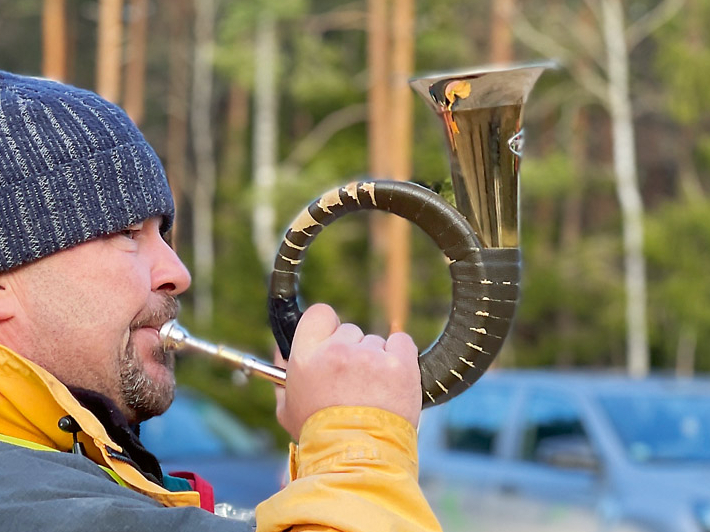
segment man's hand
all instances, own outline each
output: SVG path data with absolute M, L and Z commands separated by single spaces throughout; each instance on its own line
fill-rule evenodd
M 342 325 L 331 306 L 318 304 L 309 308 L 303 315 L 297 327 L 287 368 L 287 379 L 285 391 L 277 390 L 277 419 L 294 439 L 298 440 L 303 423 L 315 412 L 331 406 L 367 406 L 376 407 L 395 413 L 417 426 L 421 409 L 421 388 L 419 368 L 417 362 L 418 350 L 410 336 L 401 332 L 394 333 L 387 339 L 373 335 L 365 335 L 357 326 L 347 323 Z

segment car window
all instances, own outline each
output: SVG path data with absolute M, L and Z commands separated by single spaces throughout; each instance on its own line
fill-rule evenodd
M 543 461 L 540 451 L 542 446 L 554 438 L 559 441 L 563 439 L 570 440 L 587 440 L 577 404 L 573 399 L 565 394 L 561 394 L 546 392 L 534 392 L 527 400 L 523 409 L 523 424 L 522 443 L 520 449 L 520 455 L 522 459 L 530 461 Z
M 666 393 L 644 394 L 608 394 L 600 397 L 600 402 L 620 438 L 629 457 L 635 462 L 672 461 L 710 461 L 710 397 L 706 394 L 679 394 L 673 390 Z
M 490 454 L 494 452 L 497 440 L 506 422 L 510 416 L 513 394 L 509 386 L 485 385 L 479 383 L 475 388 L 450 403 L 447 417 L 446 430 L 446 446 L 451 449 L 483 454 Z

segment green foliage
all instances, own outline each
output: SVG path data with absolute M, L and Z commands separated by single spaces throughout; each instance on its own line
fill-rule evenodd
M 300 111 L 306 110 L 313 113 L 315 117 L 321 117 L 324 110 L 342 108 L 349 102 L 362 101 L 364 93 L 364 79 L 354 81 L 352 77 L 362 69 L 362 54 L 364 50 L 363 36 L 359 35 L 353 46 L 355 53 L 345 53 L 349 35 L 336 38 L 330 35 L 313 34 L 303 34 L 293 44 L 290 73 L 287 79 L 287 92 L 298 105 Z
M 487 21 L 488 6 L 481 2 L 463 2 L 456 0 L 436 0 L 438 1 L 421 2 L 417 4 L 416 37 L 416 72 L 444 71 L 455 69 L 464 69 L 486 62 L 485 56 L 488 34 L 487 24 L 481 22 Z
M 217 24 L 217 42 L 215 62 L 216 67 L 222 75 L 236 80 L 246 86 L 253 86 L 254 66 L 254 38 L 256 30 L 263 17 L 272 17 L 279 29 L 291 22 L 305 16 L 309 7 L 309 0 L 253 0 L 249 2 L 226 2 Z
M 698 159 L 699 166 L 706 168 L 710 168 L 710 136 L 709 132 L 704 134 L 701 134 L 697 141 L 696 147 Z
M 667 87 L 665 98 L 666 104 L 672 116 L 681 124 L 692 124 L 700 122 L 710 111 L 710 102 L 707 96 L 707 89 L 710 84 L 710 71 L 707 67 L 710 63 L 710 44 L 707 37 L 707 22 L 710 18 L 710 3 L 706 0 L 694 0 L 687 9 L 686 16 L 676 16 L 672 23 L 665 26 L 658 32 L 659 47 L 655 63 L 657 71 Z
M 594 365 L 610 363 L 614 353 L 623 358 L 618 352 L 623 346 L 624 316 L 622 279 L 618 263 L 620 243 L 602 234 L 570 247 L 553 250 L 536 238 L 523 238 L 523 263 L 522 296 L 511 341 L 516 352 L 516 363 L 522 365 Z M 526 234 L 534 236 L 534 228 Z
M 710 111 L 710 104 L 707 97 L 707 88 L 710 83 L 710 73 L 706 67 L 710 62 L 710 50 L 706 47 L 694 47 L 682 42 L 674 42 L 660 49 L 658 61 L 658 66 L 663 75 L 668 77 L 669 92 L 666 99 L 666 103 L 670 111 L 677 120 L 684 124 L 695 123 Z
M 558 198 L 568 196 L 576 184 L 576 179 L 572 161 L 569 154 L 560 150 L 552 152 L 541 158 L 525 160 L 522 167 L 524 183 L 520 185 L 524 187 L 526 196 L 531 199 L 550 198 Z
M 653 334 L 652 339 L 658 351 L 662 353 L 660 363 L 672 363 L 678 335 L 685 326 L 698 333 L 697 359 L 701 369 L 710 370 L 710 316 L 710 278 L 707 273 L 710 262 L 710 202 L 705 198 L 695 198 L 687 201 L 669 202 L 648 216 L 646 247 L 651 288 L 649 296 L 649 313 Z

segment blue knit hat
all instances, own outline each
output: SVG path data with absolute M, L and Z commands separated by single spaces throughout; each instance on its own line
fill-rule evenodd
M 44 79 L 16 75 L 0 71 L 0 272 L 100 236 L 114 233 L 153 216 L 163 216 L 162 231 L 167 231 L 174 220 L 174 204 L 162 164 L 154 151 L 122 109 L 91 92 Z

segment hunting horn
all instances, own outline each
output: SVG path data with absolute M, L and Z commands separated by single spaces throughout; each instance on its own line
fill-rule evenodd
M 273 332 L 284 359 L 288 358 L 296 328 L 302 314 L 297 302 L 299 269 L 309 245 L 323 228 L 349 212 L 365 210 L 383 210 L 412 221 L 431 237 L 448 259 L 452 284 L 452 304 L 447 324 L 436 342 L 419 356 L 424 406 L 443 403 L 467 389 L 484 373 L 500 350 L 510 329 L 519 295 L 520 265 L 519 232 L 519 168 L 523 145 L 522 113 L 527 97 L 541 73 L 554 65 L 549 62 L 509 67 L 489 68 L 415 78 L 409 82 L 440 118 L 445 131 L 456 207 L 429 189 L 410 182 L 375 180 L 354 182 L 325 193 L 300 213 L 287 231 L 276 257 L 270 285 L 269 312 Z M 261 366 L 255 374 L 274 379 L 261 373 Z

